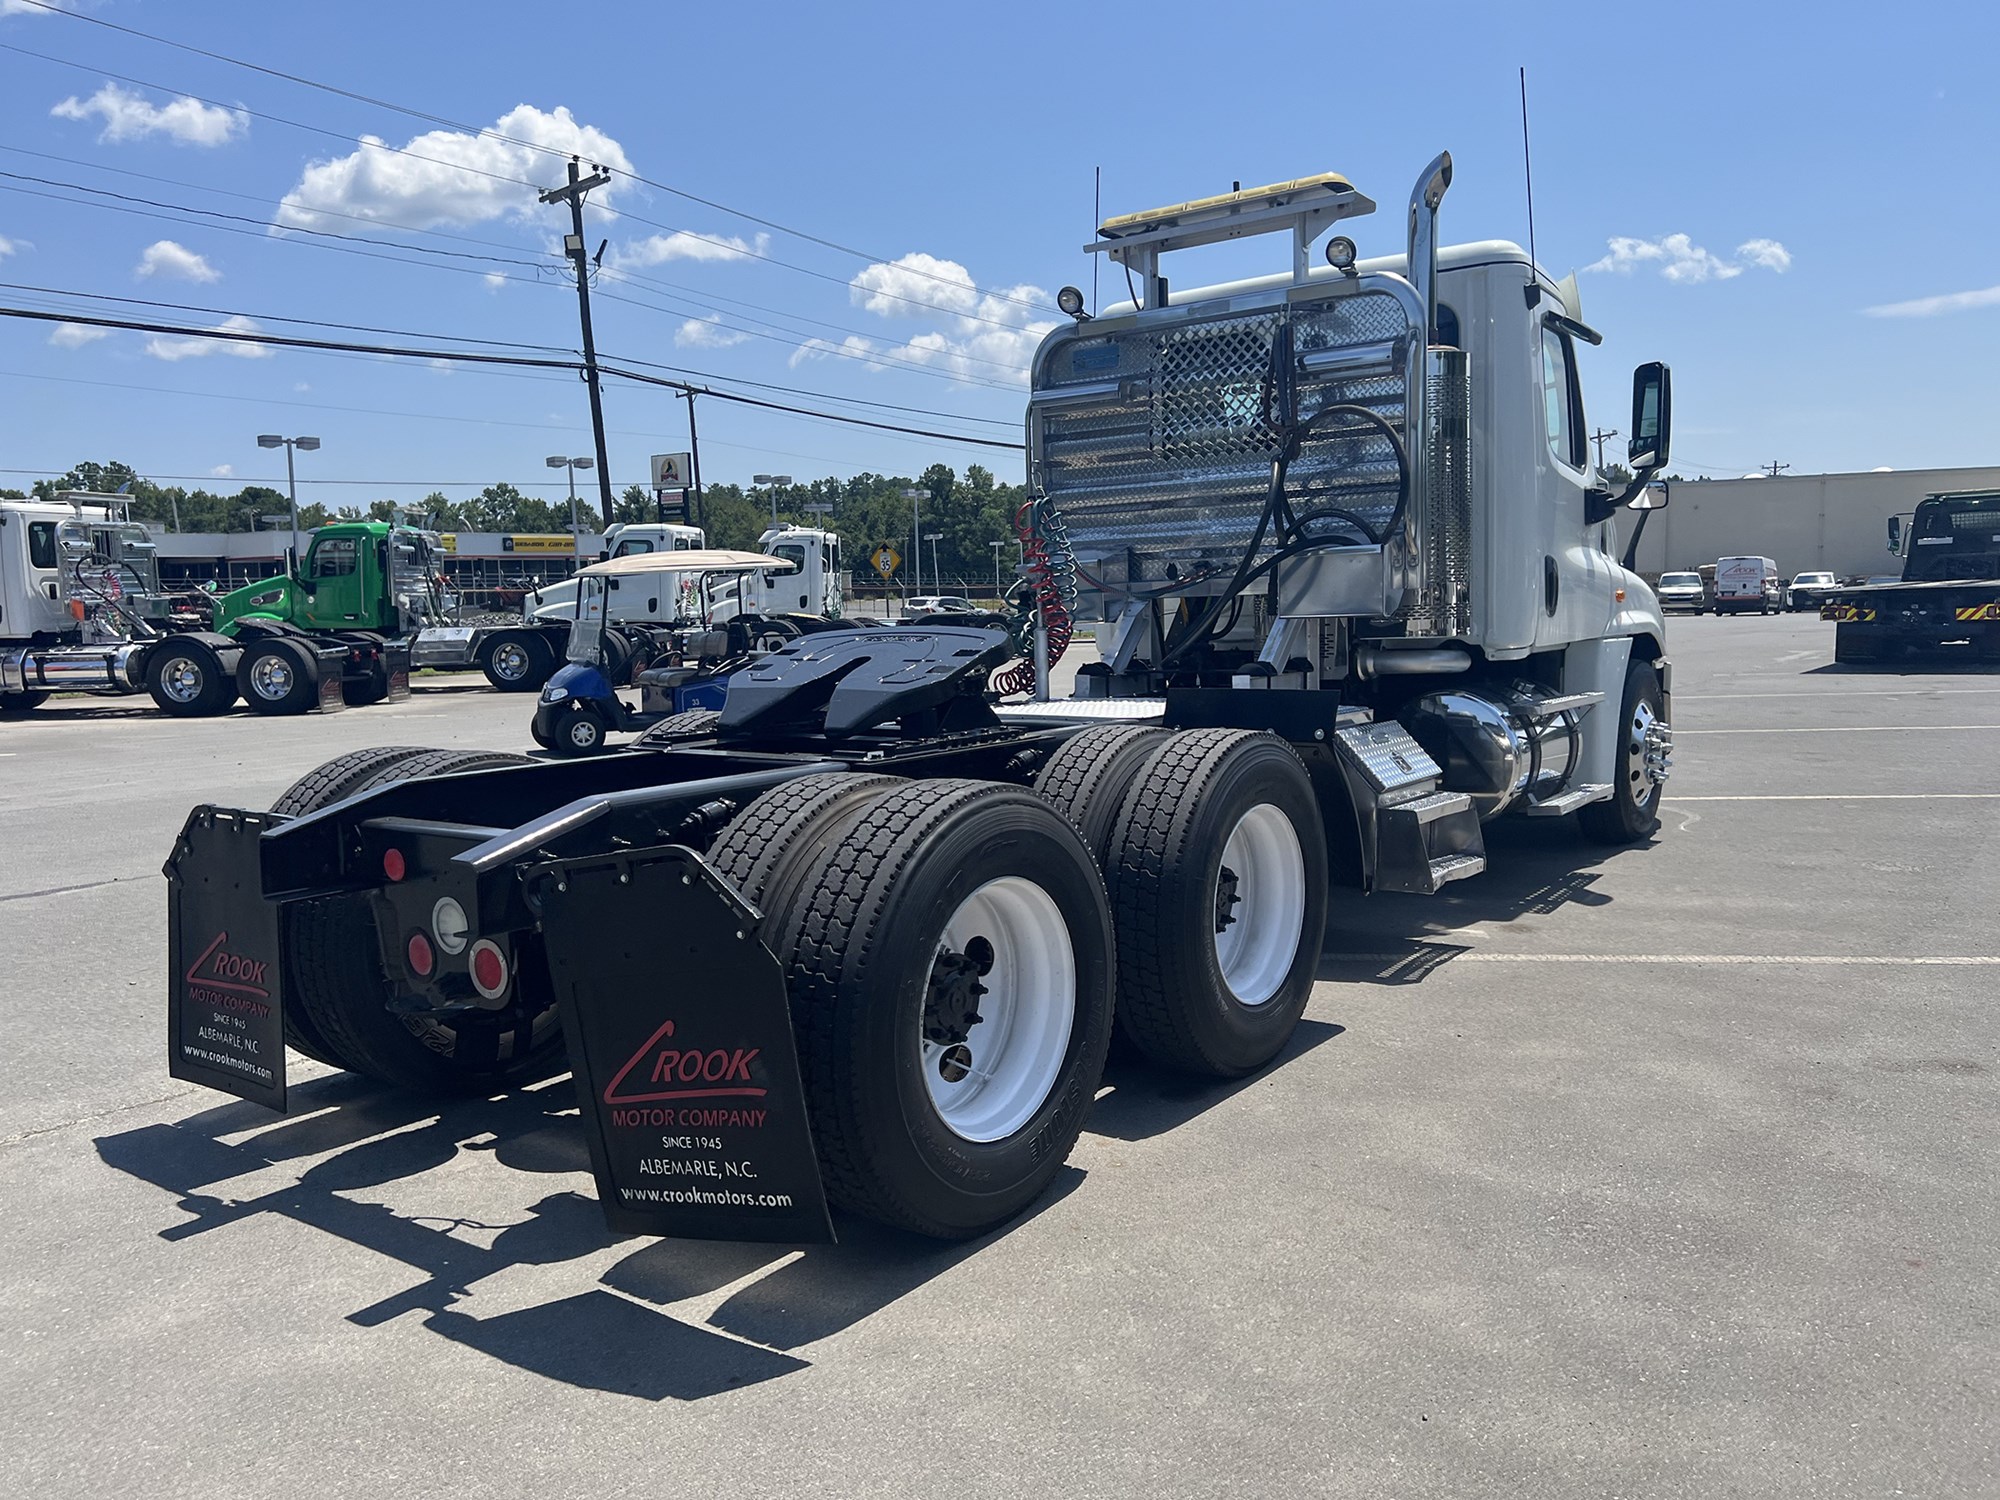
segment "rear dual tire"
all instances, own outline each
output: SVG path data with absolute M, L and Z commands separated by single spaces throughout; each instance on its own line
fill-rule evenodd
M 213 651 L 202 645 L 183 641 L 170 641 L 153 649 L 147 658 L 145 672 L 147 691 L 161 711 L 175 717 L 205 717 L 223 713 L 235 703 L 238 693 L 236 682 Z
M 830 775 L 779 788 L 747 810 L 710 856 L 765 913 L 761 934 L 785 967 L 801 1073 L 826 1189 L 833 1202 L 879 1221 L 941 1238 L 962 1238 L 989 1230 L 1021 1212 L 1046 1188 L 1076 1142 L 1100 1079 L 1110 1028 L 1113 974 L 1111 923 L 1098 871 L 1076 832 L 1033 792 L 999 783 L 952 780 L 900 783 L 864 776 Z
M 511 1016 L 512 1026 L 485 1039 L 493 1044 L 476 1055 L 461 1042 L 468 1020 L 394 1015 L 386 1007 L 394 992 L 383 969 L 374 914 L 366 896 L 346 895 L 304 901 L 289 910 L 284 937 L 289 988 L 284 1009 L 287 1044 L 306 1055 L 391 1086 L 434 1094 L 486 1092 L 549 1075 L 563 1065 L 563 1037 L 552 1004 Z M 525 757 L 506 753 L 382 747 L 335 758 L 292 785 L 272 809 L 303 816 L 365 791 L 411 779 L 532 763 Z

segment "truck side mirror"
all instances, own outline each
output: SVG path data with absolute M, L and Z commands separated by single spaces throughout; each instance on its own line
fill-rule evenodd
M 1902 538 L 1902 528 L 1900 516 L 1893 515 L 1888 518 L 1887 525 L 1887 535 L 1888 539 L 1887 550 L 1893 555 L 1900 555 Z
M 1663 481 L 1654 481 L 1645 485 L 1626 507 L 1629 511 L 1644 512 L 1666 508 L 1669 502 L 1668 485 Z
M 1662 467 L 1669 461 L 1671 430 L 1671 391 L 1670 370 L 1664 363 L 1654 362 L 1638 366 L 1634 371 L 1632 413 L 1627 463 L 1635 471 Z

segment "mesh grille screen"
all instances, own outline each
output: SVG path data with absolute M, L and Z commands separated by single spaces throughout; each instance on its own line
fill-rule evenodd
M 1278 436 L 1266 412 L 1273 373 L 1272 350 L 1282 322 L 1290 318 L 1296 355 L 1373 351 L 1368 368 L 1296 376 L 1297 410 L 1306 415 L 1333 401 L 1364 405 L 1400 430 L 1404 419 L 1404 356 L 1412 330 L 1400 301 L 1384 292 L 1362 292 L 1296 306 L 1217 311 L 1172 324 L 1081 336 L 1050 349 L 1036 382 L 1037 392 L 1117 384 L 1118 392 L 1072 408 L 1043 410 L 1034 455 L 1043 487 L 1067 520 L 1073 545 L 1117 578 L 1137 583 L 1162 580 L 1168 564 L 1233 566 L 1250 539 L 1265 500 Z M 1398 479 L 1393 446 L 1378 430 L 1346 418 L 1316 428 L 1289 469 L 1288 496 L 1300 517 L 1332 508 L 1352 512 L 1379 529 L 1394 509 Z

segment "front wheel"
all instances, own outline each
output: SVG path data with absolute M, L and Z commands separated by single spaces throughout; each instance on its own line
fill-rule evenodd
M 198 717 L 219 714 L 236 702 L 237 688 L 214 653 L 198 643 L 169 641 L 154 649 L 147 660 L 145 672 L 148 692 L 159 709 L 175 717 Z
M 608 724 L 600 710 L 582 705 L 561 718 L 550 731 L 546 746 L 554 753 L 564 757 L 580 757 L 596 754 L 605 747 Z
M 1577 814 L 1580 829 L 1592 842 L 1629 845 L 1649 838 L 1660 828 L 1659 807 L 1670 764 L 1671 733 L 1666 716 L 1658 673 L 1649 662 L 1633 662 L 1628 670 L 1621 704 L 1612 798 L 1583 807 Z

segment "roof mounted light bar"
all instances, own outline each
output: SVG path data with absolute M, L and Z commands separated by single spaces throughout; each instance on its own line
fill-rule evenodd
M 1142 276 L 1141 307 L 1152 308 L 1165 305 L 1167 288 L 1158 271 L 1159 256 L 1166 253 L 1266 233 L 1291 231 L 1294 242 L 1294 279 L 1303 282 L 1309 274 L 1311 244 L 1338 220 L 1369 214 L 1378 206 L 1338 173 L 1325 173 L 1114 217 L 1100 224 L 1097 240 L 1084 247 L 1087 252 L 1102 254 Z

